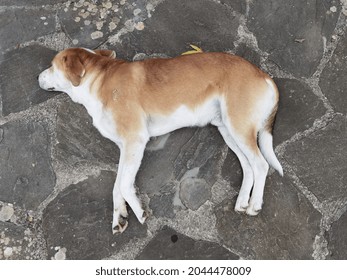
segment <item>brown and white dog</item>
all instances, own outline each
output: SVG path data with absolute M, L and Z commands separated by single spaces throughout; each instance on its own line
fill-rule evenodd
M 224 53 L 202 53 L 167 59 L 150 59 L 142 61 L 132 62 L 116 59 L 114 51 L 104 50 L 92 50 L 81 48 L 71 48 L 58 53 L 52 62 L 52 66 L 42 72 L 39 76 L 40 87 L 46 90 L 62 91 L 68 94 L 74 102 L 84 105 L 93 120 L 94 125 L 102 135 L 116 143 L 121 151 L 118 172 L 113 191 L 113 201 L 114 207 L 112 228 L 113 232 L 122 232 L 128 227 L 126 201 L 130 206 L 138 219 L 142 224 L 147 217 L 134 188 L 135 177 L 143 157 L 146 144 L 151 137 L 158 136 L 183 127 L 212 125 L 216 126 L 230 149 L 237 155 L 243 170 L 243 180 L 234 210 L 256 216 L 261 209 L 266 176 L 270 165 L 283 176 L 282 168 L 273 151 L 272 130 L 278 105 L 279 95 L 276 85 L 269 76 L 250 63 L 240 57 Z

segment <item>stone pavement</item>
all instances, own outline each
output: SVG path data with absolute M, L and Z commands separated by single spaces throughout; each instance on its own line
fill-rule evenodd
M 262 0 L 191 0 L 187 1 L 167 0 L 88 0 L 84 1 L 48 0 L 0 0 L 0 259 L 277 259 L 347 259 L 347 253 L 347 38 L 347 0 Z M 97 132 L 84 108 L 71 102 L 66 95 L 49 93 L 39 89 L 36 76 L 49 65 L 56 52 L 68 47 L 78 46 L 114 49 L 119 57 L 134 60 L 158 56 L 175 56 L 189 49 L 189 44 L 199 45 L 205 51 L 227 51 L 243 56 L 273 76 L 280 90 L 281 100 L 274 132 L 274 144 L 285 173 L 283 178 L 270 171 L 265 191 L 265 204 L 258 217 L 237 214 L 233 210 L 242 177 L 240 166 L 235 156 L 227 147 L 214 127 L 182 129 L 152 140 L 148 145 L 136 183 L 143 203 L 150 212 L 150 217 L 144 225 L 139 224 L 131 211 L 128 228 L 122 235 L 111 235 L 112 189 L 116 174 L 119 152 L 117 147 Z

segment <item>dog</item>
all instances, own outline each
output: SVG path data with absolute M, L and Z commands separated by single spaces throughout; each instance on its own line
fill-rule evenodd
M 283 177 L 283 170 L 274 152 L 272 132 L 279 101 L 279 92 L 273 80 L 268 75 L 252 64 L 240 57 L 225 53 L 200 53 L 170 58 L 157 58 L 133 62 L 117 59 L 114 50 L 92 50 L 84 48 L 71 48 L 59 52 L 54 58 L 50 67 L 42 72 L 38 77 L 40 88 L 49 91 L 61 91 L 67 93 L 73 101 L 83 105 L 93 120 L 93 124 L 103 136 L 117 144 L 120 150 L 120 157 L 117 176 L 113 190 L 113 214 L 112 229 L 113 233 L 122 232 L 128 227 L 126 202 L 128 203 L 140 223 L 144 223 L 147 216 L 136 193 L 134 182 L 143 157 L 146 144 L 151 137 L 159 136 L 183 127 L 212 125 L 216 126 L 229 148 L 238 156 L 243 172 L 243 179 L 235 207 L 235 211 L 242 212 L 252 216 L 257 215 L 262 207 L 265 181 L 270 165 Z

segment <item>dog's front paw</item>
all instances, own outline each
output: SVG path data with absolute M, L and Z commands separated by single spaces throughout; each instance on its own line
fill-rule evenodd
M 121 233 L 124 232 L 128 225 L 128 221 L 127 218 L 120 216 L 119 217 L 117 220 L 113 220 L 112 227 L 112 232 L 113 234 L 117 233 Z
M 126 210 L 126 208 L 125 206 L 120 209 L 118 209 L 114 210 L 113 216 L 112 229 L 113 234 L 117 233 L 121 233 L 124 232 L 128 225 L 128 214 Z

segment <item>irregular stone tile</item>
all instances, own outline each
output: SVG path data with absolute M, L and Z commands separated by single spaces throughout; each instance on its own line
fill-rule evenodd
M 162 187 L 168 184 L 171 180 L 175 178 L 174 174 L 175 164 L 174 162 L 181 152 L 185 145 L 194 135 L 197 129 L 195 128 L 184 128 L 169 134 L 169 138 L 167 135 L 159 137 L 150 141 L 147 146 L 136 180 L 136 184 L 141 188 L 141 192 L 146 192 L 148 195 L 159 194 Z M 154 141 L 159 141 L 161 144 L 155 144 Z M 166 138 L 166 140 L 162 140 Z
M 83 106 L 75 103 L 69 99 L 61 104 L 58 109 L 56 134 L 58 142 L 55 147 L 56 155 L 56 159 L 68 165 L 73 166 L 80 163 L 88 161 L 99 162 L 112 165 L 116 165 L 119 160 L 119 149 L 116 144 L 102 136 L 92 124 L 92 120 Z
M 294 79 L 279 79 L 275 78 L 274 80 L 279 89 L 280 97 L 279 106 L 274 127 L 274 144 L 275 146 L 290 138 L 295 134 L 306 130 L 312 126 L 315 120 L 325 114 L 326 110 L 322 102 L 312 91 L 309 86 Z
M 76 45 L 92 48 L 99 46 L 102 42 L 106 41 L 109 36 L 116 33 L 125 26 L 130 31 L 134 30 L 135 26 L 138 27 L 147 16 L 146 5 L 146 1 L 142 0 L 134 1 L 114 2 L 103 0 L 105 1 L 91 1 L 82 3 L 81 1 L 72 2 L 67 6 L 63 6 L 59 13 L 64 29 L 72 40 L 72 42 Z
M 204 179 L 194 178 L 186 178 L 181 182 L 180 187 L 180 198 L 184 205 L 190 209 L 195 211 L 196 210 L 208 200 L 211 198 L 211 189 L 208 185 Z
M 310 0 L 306 1 L 294 0 L 267 0 L 263 1 L 253 1 L 250 5 L 250 10 L 247 25 L 250 31 L 253 32 L 257 39 L 259 47 L 270 54 L 269 59 L 286 71 L 288 71 L 296 76 L 311 76 L 315 71 L 322 57 L 325 43 L 330 40 L 338 18 L 339 13 L 341 8 L 337 0 L 328 0 L 320 1 Z M 337 8 L 335 13 L 329 10 L 333 5 Z M 304 39 L 304 41 L 299 40 Z
M 149 243 L 136 258 L 144 260 L 149 259 L 157 260 L 160 259 L 167 259 L 171 260 L 175 259 L 188 260 L 198 260 L 207 259 L 211 260 L 216 259 L 224 259 L 233 260 L 240 258 L 216 243 L 199 240 L 195 240 L 176 231 L 168 227 L 164 227 Z
M 114 172 L 102 171 L 98 177 L 89 177 L 85 180 L 76 184 L 71 185 L 62 191 L 53 201 L 49 203 L 43 213 L 43 228 L 45 237 L 47 241 L 48 257 L 51 258 L 57 253 L 55 247 L 64 248 L 59 254 L 65 254 L 66 259 L 98 259 L 105 258 L 121 250 L 123 246 L 135 238 L 145 237 L 147 233 L 147 226 L 139 223 L 134 214 L 130 212 L 128 229 L 121 234 L 113 235 L 111 229 L 113 203 L 112 202 L 112 190 L 116 176 Z
M 163 53 L 170 56 L 175 56 L 190 49 L 189 44 L 194 44 L 207 51 L 223 51 L 233 49 L 233 43 L 237 37 L 237 29 L 239 25 L 239 17 L 233 13 L 231 9 L 222 4 L 206 0 L 193 0 L 181 2 L 179 6 L 175 1 L 165 1 L 157 6 L 151 17 L 144 22 L 144 30 L 140 31 L 136 30 L 121 37 L 121 43 L 116 45 L 117 54 L 128 59 L 132 58 L 136 53 L 140 52 L 148 54 L 159 53 Z
M 36 209 L 39 205 L 53 190 L 55 183 L 55 175 L 52 169 L 50 155 L 50 142 L 44 125 L 39 123 L 22 121 L 20 122 L 10 122 L 0 127 L 3 136 L 0 142 L 0 194 L 1 200 L 13 203 L 26 209 Z
M 347 154 L 346 150 L 347 144 L 347 118 L 344 116 L 336 116 L 325 128 L 315 132 L 302 139 L 287 146 L 285 153 L 285 158 L 290 164 L 301 181 L 320 201 L 328 203 L 343 199 L 347 199 L 346 184 L 347 186 L 347 167 L 346 162 Z
M 0 12 L 0 51 L 4 51 L 10 47 L 14 47 L 18 44 L 30 41 L 40 36 L 46 35 L 55 31 L 55 22 L 54 13 L 46 10 L 42 8 L 37 9 L 15 8 L 13 9 L 5 9 Z M 31 67 L 35 65 L 34 63 L 28 63 Z M 22 66 L 26 65 L 23 62 Z
M 0 220 L 0 260 L 3 259 L 21 260 L 28 259 L 37 259 L 42 257 L 35 252 L 35 249 L 37 249 L 37 241 L 33 235 L 30 229 L 10 223 L 2 222 Z
M 329 100 L 336 111 L 346 114 L 347 112 L 347 96 L 346 92 L 347 86 L 347 47 L 346 49 L 347 41 L 347 35 L 346 33 L 342 39 L 339 42 L 330 61 L 328 62 L 321 75 L 319 84 L 324 94 Z
M 272 176 L 268 177 L 265 189 L 263 210 L 257 216 L 253 217 L 237 213 L 233 210 L 236 202 L 236 196 L 233 200 L 227 199 L 215 208 L 215 212 L 217 220 L 217 229 L 223 244 L 228 247 L 236 250 L 242 252 L 243 256 L 253 259 L 311 259 L 313 251 L 313 243 L 316 235 L 319 231 L 319 227 L 321 215 L 316 211 L 305 197 L 301 194 L 298 191 L 287 177 L 283 178 L 274 173 Z
M 56 95 L 40 89 L 37 79 L 38 74 L 48 67 L 56 52 L 40 46 L 29 46 L 22 49 L 14 50 L 5 54 L 0 65 L 0 93 L 3 105 L 2 112 L 4 116 L 27 109 L 31 106 L 41 103 Z
M 328 246 L 329 250 L 331 253 L 329 257 L 329 259 L 347 260 L 347 237 L 346 233 L 347 225 L 347 212 L 345 212 L 340 218 L 340 219 L 333 223 L 328 235 Z
M 173 202 L 174 198 L 174 194 L 172 193 L 167 193 L 169 194 L 154 195 L 150 200 L 149 207 L 152 211 L 154 216 L 158 218 L 161 217 L 166 217 L 172 219 L 175 217 L 174 206 Z
M 216 127 L 210 126 L 197 129 L 194 135 L 184 146 L 181 150 L 175 161 L 174 175 L 177 180 L 181 180 L 187 177 L 193 177 L 202 178 L 211 186 L 216 182 L 217 176 L 220 171 L 220 162 L 223 157 L 223 153 L 226 149 L 226 145 L 222 137 L 219 133 Z M 197 174 L 193 176 L 189 175 L 189 174 L 193 169 L 197 171 Z

